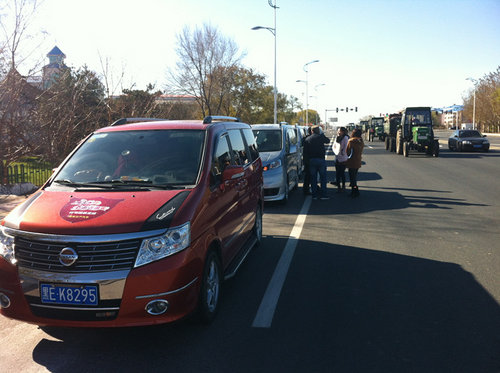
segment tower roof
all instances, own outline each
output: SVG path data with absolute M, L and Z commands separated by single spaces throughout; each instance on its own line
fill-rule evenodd
M 52 56 L 62 56 L 64 58 L 66 57 L 64 53 L 56 46 L 47 54 L 47 57 Z

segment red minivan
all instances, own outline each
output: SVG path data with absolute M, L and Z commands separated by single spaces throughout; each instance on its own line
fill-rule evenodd
M 44 186 L 2 220 L 0 228 L 0 311 L 4 316 L 44 326 L 108 327 L 145 325 L 172 322 L 197 311 L 202 320 L 208 322 L 213 319 L 218 309 L 222 281 L 235 273 L 250 250 L 262 237 L 263 188 L 262 165 L 251 127 L 235 118 L 211 116 L 201 121 L 120 120 L 89 135 L 64 161 Z

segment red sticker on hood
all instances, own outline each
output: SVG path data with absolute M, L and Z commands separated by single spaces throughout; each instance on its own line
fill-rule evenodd
M 65 220 L 73 223 L 90 220 L 91 219 L 96 218 L 108 212 L 121 201 L 124 199 L 111 199 L 98 197 L 93 199 L 81 198 L 71 198 L 69 202 L 61 209 L 60 216 Z

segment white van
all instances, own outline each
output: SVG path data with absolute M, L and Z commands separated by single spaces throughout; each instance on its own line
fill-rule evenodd
M 254 124 L 252 128 L 263 164 L 264 190 L 264 201 L 281 201 L 286 204 L 290 191 L 298 187 L 301 164 L 301 153 L 299 149 L 297 132 L 295 127 L 287 124 Z

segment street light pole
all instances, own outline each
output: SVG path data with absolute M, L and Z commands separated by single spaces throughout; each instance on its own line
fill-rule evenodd
M 269 5 L 274 9 L 274 28 L 268 27 L 256 26 L 251 29 L 253 30 L 266 29 L 272 33 L 274 37 L 274 124 L 277 124 L 277 52 L 276 29 L 276 9 L 278 8 L 276 5 L 276 0 L 274 0 L 274 5 L 272 0 L 268 0 Z
M 316 87 L 314 88 L 317 93 L 318 87 L 319 87 L 327 85 L 325 83 L 321 83 L 314 86 Z M 317 118 L 318 116 L 320 123 L 321 121 L 320 122 L 319 109 L 319 101 L 318 97 L 316 97 L 317 99 L 318 110 L 316 111 L 317 113 Z M 325 122 L 326 120 L 326 114 L 325 116 Z
M 304 83 L 308 83 L 304 80 L 296 80 L 296 82 Z M 304 125 L 307 125 L 306 119 L 304 117 Z
M 466 80 L 470 80 L 474 84 L 473 101 L 473 127 L 474 131 L 476 129 L 475 122 L 475 115 L 476 97 L 476 83 L 475 79 L 471 78 L 467 78 Z M 457 129 L 458 127 L 458 122 L 457 124 Z
M 309 124 L 308 119 L 308 71 L 307 66 L 313 63 L 316 63 L 320 61 L 318 60 L 314 60 L 307 63 L 303 66 L 303 69 L 306 73 L 306 125 L 308 125 Z

